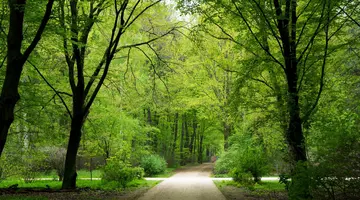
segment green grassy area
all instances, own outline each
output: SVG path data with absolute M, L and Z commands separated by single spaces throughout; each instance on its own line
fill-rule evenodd
M 61 181 L 46 180 L 48 181 L 41 180 L 30 183 L 26 183 L 23 181 L 8 180 L 6 181 L 0 181 L 0 188 L 7 188 L 12 185 L 17 184 L 19 189 L 14 193 L 10 193 L 0 194 L 0 200 L 34 200 L 57 199 L 68 199 L 81 200 L 85 199 L 92 200 L 117 199 L 127 199 L 127 195 L 135 194 L 135 196 L 144 192 L 155 185 L 162 181 L 157 181 L 135 180 L 127 184 L 127 188 L 123 189 L 118 183 L 114 182 L 104 182 L 100 180 L 77 180 L 77 188 L 84 188 L 83 190 L 73 191 L 66 191 L 56 190 L 61 188 Z M 51 192 L 37 191 L 37 189 L 41 190 L 41 189 L 49 188 L 53 189 Z M 33 190 L 28 190 L 24 188 L 30 188 Z
M 43 188 L 60 189 L 61 187 L 62 182 L 58 181 L 48 180 L 37 180 L 30 183 L 25 183 L 24 181 L 20 180 L 4 180 L 0 182 L 0 188 L 7 188 L 11 186 L 11 185 L 18 184 L 17 188 Z M 105 182 L 98 180 L 77 180 L 77 187 L 80 188 L 88 188 L 92 189 L 108 191 L 117 190 L 121 190 L 121 188 L 118 183 L 114 182 Z M 130 190 L 132 188 L 147 187 L 151 187 L 155 185 L 161 181 L 159 181 L 133 180 L 135 181 L 129 182 L 127 186 Z
M 280 183 L 277 181 L 262 181 L 260 184 L 256 183 L 252 189 L 252 190 L 265 191 L 285 191 L 285 185 Z M 242 188 L 240 187 L 245 187 L 245 186 L 241 184 L 234 181 L 214 181 L 214 182 L 219 188 L 227 186 L 232 186 Z
M 261 190 L 276 191 L 285 191 L 285 184 L 278 183 L 280 182 L 278 181 L 265 181 L 261 182 L 261 184 L 255 184 L 255 189 Z
M 178 168 L 166 168 L 165 172 L 163 173 L 152 176 L 151 177 L 163 178 L 167 178 L 170 177 L 175 174 L 175 170 Z
M 90 178 L 91 176 L 90 171 L 84 170 L 80 170 L 76 173 L 78 174 L 78 178 Z M 93 170 L 92 173 L 92 178 L 101 178 L 101 170 Z
M 228 174 L 211 174 L 211 177 L 216 178 L 230 178 L 232 177 Z
M 28 196 L 5 196 L 0 199 L 5 200 L 45 200 L 49 199 L 46 197 L 36 196 L 30 197 L 32 196 L 26 197 Z
M 51 172 L 44 173 L 40 173 L 35 177 L 38 178 L 49 178 L 58 179 L 58 177 L 55 171 L 51 171 Z M 81 178 L 90 178 L 91 176 L 90 171 L 84 170 L 80 170 L 78 171 L 77 172 L 78 176 L 76 177 Z M 92 173 L 92 178 L 101 178 L 101 171 L 99 170 L 93 170 Z M 12 177 L 15 178 L 22 178 L 20 177 Z
M 235 199 L 234 197 L 240 197 L 240 199 L 251 199 L 255 200 L 266 199 L 277 199 L 286 200 L 288 199 L 288 195 L 284 184 L 281 184 L 277 181 L 264 181 L 259 184 L 250 185 L 246 185 L 246 186 L 236 182 L 232 181 L 214 181 L 214 182 L 221 192 L 230 200 Z

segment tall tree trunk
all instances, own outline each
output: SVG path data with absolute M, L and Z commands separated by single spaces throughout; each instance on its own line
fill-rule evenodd
M 180 165 L 185 165 L 184 158 L 184 152 L 183 150 L 184 146 L 184 142 L 185 126 L 185 122 L 186 118 L 185 114 L 183 114 L 182 119 L 182 128 L 181 132 L 180 145 Z
M 228 141 L 228 139 L 231 134 L 231 125 L 225 121 L 224 123 L 223 121 L 223 127 L 224 125 L 223 129 L 224 141 L 224 148 L 225 152 L 227 150 L 229 146 Z
M 7 38 L 7 64 L 5 78 L 2 88 L 0 99 L 0 157 L 5 147 L 9 129 L 14 119 L 14 109 L 16 104 L 20 98 L 18 91 L 18 87 L 24 64 L 41 39 L 41 36 L 50 17 L 54 0 L 49 0 L 47 4 L 45 14 L 33 40 L 23 53 L 21 53 L 23 37 L 23 26 L 26 0 L 8 0 L 8 4 L 10 9 L 10 13 L 9 30 Z
M 293 70 L 289 70 L 288 75 L 288 91 L 289 95 L 288 99 L 289 115 L 290 115 L 289 124 L 287 132 L 287 140 L 289 144 L 290 150 L 291 153 L 295 162 L 302 161 L 307 161 L 304 137 L 303 133 L 301 120 L 300 116 L 299 97 L 297 91 L 297 81 L 296 68 Z
M 185 116 L 185 142 L 184 146 L 185 148 L 189 148 L 189 136 L 188 123 L 186 115 Z
M 147 123 L 150 125 L 152 125 L 151 111 L 150 108 L 147 108 Z
M 175 114 L 174 125 L 174 134 L 172 148 L 172 158 L 171 156 L 172 162 L 172 166 L 175 166 L 176 162 L 176 143 L 177 139 L 178 127 L 178 113 Z
M 196 142 L 196 138 L 197 126 L 196 115 L 194 115 L 193 124 L 193 134 L 192 134 L 189 146 L 189 150 L 191 158 L 191 162 L 194 162 L 193 157 L 194 153 L 195 155 Z
M 146 121 L 149 126 L 152 126 L 152 121 L 151 112 L 150 108 L 147 108 L 146 111 Z M 153 142 L 152 137 L 153 139 L 152 134 L 152 132 L 147 132 L 146 134 L 148 139 L 146 141 L 146 146 L 152 146 L 153 143 L 151 142 Z
M 198 163 L 202 164 L 201 163 L 203 162 L 202 158 L 203 154 L 203 144 L 204 132 L 201 132 L 199 135 L 199 140 L 198 144 L 199 142 L 198 146 L 199 144 L 198 150 L 199 148 L 198 153 Z
M 80 114 L 79 116 L 74 116 L 74 117 L 71 122 L 71 128 L 66 157 L 65 166 L 64 179 L 62 185 L 62 189 L 75 189 L 76 187 L 76 179 L 77 175 L 76 170 L 76 160 L 79 147 L 81 138 L 83 122 L 83 116 L 82 118 Z
M 286 7 L 283 15 L 282 12 L 281 4 L 278 0 L 274 0 L 274 4 L 277 17 L 278 15 L 278 28 L 283 46 L 283 55 L 285 62 L 284 70 L 287 78 L 288 94 L 287 104 L 289 112 L 289 125 L 286 133 L 286 137 L 293 163 L 292 174 L 294 175 L 304 170 L 299 168 L 299 163 L 307 161 L 305 142 L 302 127 L 302 122 L 300 116 L 299 96 L 298 89 L 298 69 L 297 46 L 296 42 L 297 40 L 296 34 L 297 18 L 296 10 L 297 6 L 297 0 L 288 0 L 286 3 Z M 306 199 L 310 197 L 309 185 L 309 181 L 305 173 L 303 177 L 292 176 L 292 178 L 289 195 L 297 194 L 297 198 L 302 198 Z M 286 18 L 280 18 L 284 16 Z M 292 191 L 296 190 L 296 192 Z
M 78 84 L 77 91 L 73 96 L 73 117 L 71 121 L 71 127 L 70 134 L 67 151 L 65 163 L 65 167 L 64 178 L 62 185 L 62 189 L 76 189 L 76 179 L 77 175 L 76 170 L 76 160 L 78 151 L 80 144 L 83 124 L 85 120 L 87 115 L 83 114 L 84 96 L 84 91 L 83 93 L 84 88 Z

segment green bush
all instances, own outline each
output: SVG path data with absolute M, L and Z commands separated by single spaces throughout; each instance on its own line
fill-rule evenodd
M 159 174 L 165 172 L 167 165 L 167 164 L 164 158 L 158 155 L 148 155 L 150 156 L 143 157 L 140 163 L 140 165 L 143 169 L 144 167 L 145 175 L 147 176 L 151 176 Z
M 126 188 L 127 184 L 133 180 L 143 178 L 144 172 L 143 168 L 139 167 L 133 167 L 129 164 L 123 162 L 115 158 L 111 158 L 107 160 L 107 164 L 103 169 L 102 180 L 106 182 L 115 182 L 119 184 L 124 188 Z
M 245 135 L 241 135 L 234 139 L 238 140 L 229 148 L 228 152 L 226 152 L 216 161 L 215 170 L 214 168 L 215 173 L 226 173 L 231 172 L 230 175 L 232 175 L 235 181 L 239 180 L 243 181 L 243 178 L 238 179 L 237 175 L 238 176 L 248 175 L 250 174 L 253 178 L 253 182 L 260 182 L 262 177 L 270 172 L 269 161 L 268 156 L 264 150 L 264 147 L 254 139 Z
M 242 170 L 235 169 L 231 171 L 230 174 L 235 182 L 240 183 L 241 185 L 246 187 L 252 190 L 253 188 L 254 190 L 255 181 L 253 181 L 252 176 L 250 173 L 243 172 Z

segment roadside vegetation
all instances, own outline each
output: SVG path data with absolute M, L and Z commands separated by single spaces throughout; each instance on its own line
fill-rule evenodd
M 360 0 L 170 0 L 1 0 L 0 5 L 0 184 L 4 193 L 26 185 L 33 189 L 38 184 L 46 183 L 41 191 L 50 188 L 65 191 L 87 188 L 108 192 L 105 187 L 124 192 L 127 188 L 142 188 L 144 177 L 170 177 L 175 168 L 215 161 L 214 177 L 230 176 L 238 184 L 251 186 L 260 190 L 265 176 L 278 176 L 288 199 L 312 199 L 351 200 L 360 199 L 360 66 Z M 81 178 L 103 179 L 89 181 Z M 50 178 L 58 181 L 37 179 Z

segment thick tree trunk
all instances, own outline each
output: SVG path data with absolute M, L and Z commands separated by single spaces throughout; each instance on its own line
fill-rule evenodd
M 76 160 L 82 134 L 83 118 L 81 115 L 75 115 L 72 120 L 71 124 L 71 128 L 69 141 L 67 151 L 65 164 L 64 181 L 63 179 L 62 189 L 75 189 L 76 187 L 76 179 L 77 175 L 76 170 Z
M 5 79 L 3 85 L 0 98 L 0 157 L 2 153 L 7 139 L 9 129 L 11 125 L 14 120 L 14 108 L 17 102 L 20 98 L 18 91 L 18 87 L 24 63 L 21 52 L 21 48 L 23 37 L 23 31 L 24 9 L 18 9 L 21 8 L 25 8 L 26 0 L 9 0 L 10 14 L 10 19 L 9 30 L 7 40 L 7 63 Z
M 274 4 L 277 16 L 279 17 L 278 22 L 278 28 L 281 38 L 283 46 L 283 55 L 285 62 L 285 72 L 287 80 L 288 90 L 288 97 L 287 104 L 289 112 L 289 124 L 288 129 L 286 133 L 286 137 L 290 150 L 291 155 L 296 164 L 299 161 L 307 161 L 306 155 L 305 142 L 302 129 L 302 125 L 300 115 L 299 97 L 297 85 L 298 85 L 297 58 L 296 29 L 297 20 L 296 13 L 297 1 L 295 0 L 289 1 L 286 7 L 284 15 L 288 17 L 281 19 L 280 16 L 283 16 L 281 8 L 281 5 L 278 0 L 274 0 Z
M 297 91 L 297 80 L 296 69 L 288 72 L 288 90 L 289 94 L 288 101 L 289 113 L 290 117 L 289 120 L 289 124 L 287 132 L 287 139 L 291 153 L 295 162 L 302 161 L 307 161 L 305 145 L 305 140 L 302 129 L 302 125 L 300 116 L 299 97 Z
M 0 153 L 0 157 L 5 147 L 9 129 L 14 119 L 14 109 L 17 102 L 20 98 L 17 87 L 19 83 L 21 70 L 19 74 L 17 68 L 22 68 L 22 64 L 20 64 L 16 61 L 9 61 L 6 73 L 5 82 L 4 82 L 0 99 Z
M 30 45 L 27 48 L 24 53 L 21 53 L 23 37 L 23 26 L 26 0 L 8 0 L 8 4 L 10 9 L 9 30 L 7 37 L 7 63 L 5 79 L 2 88 L 0 99 L 0 158 L 5 146 L 9 129 L 14 119 L 14 108 L 17 102 L 20 98 L 18 91 L 18 87 L 23 67 L 25 62 L 40 40 L 41 36 L 50 17 L 51 12 L 54 0 L 49 0 L 46 9 L 45 14 L 34 38 Z

